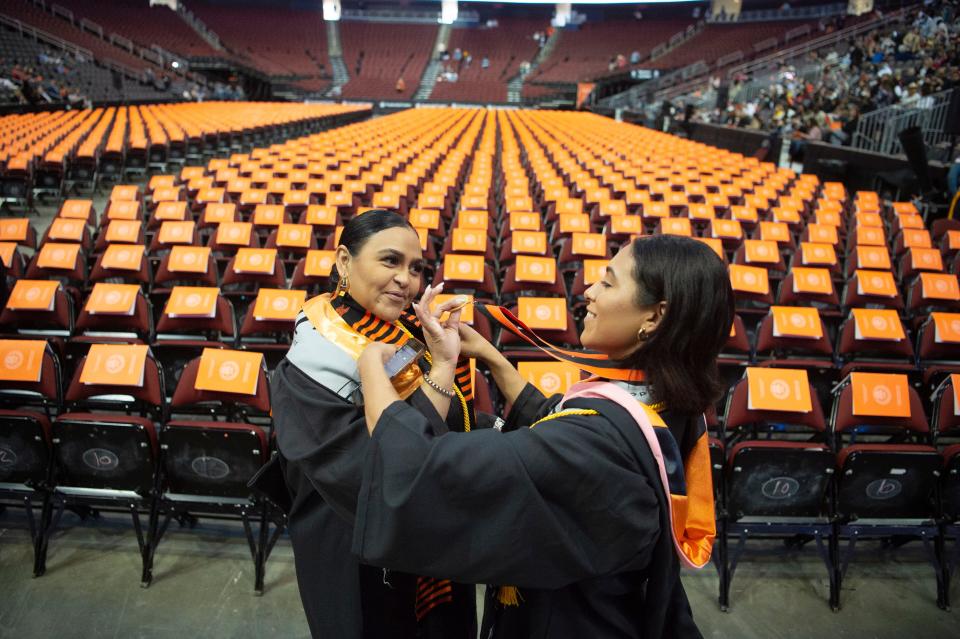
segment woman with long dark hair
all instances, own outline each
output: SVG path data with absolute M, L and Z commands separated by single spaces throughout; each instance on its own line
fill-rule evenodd
M 444 322 L 428 310 L 433 293 L 428 289 L 415 307 L 436 360 L 466 354 L 484 361 L 512 409 L 501 432 L 490 430 L 435 436 L 415 408 L 398 401 L 382 370 L 395 348 L 372 344 L 358 360 L 372 445 L 366 456 L 353 548 L 364 562 L 489 585 L 481 636 L 485 638 L 700 637 L 679 578 L 679 565 L 702 566 L 708 561 L 715 531 L 709 461 L 703 412 L 720 394 L 715 358 L 728 337 L 733 318 L 733 296 L 726 267 L 707 245 L 688 238 L 657 236 L 635 240 L 613 257 L 602 280 L 589 288 L 581 344 L 595 352 L 584 354 L 585 365 L 606 375 L 574 386 L 563 396 L 546 397 L 526 382 L 495 348 L 460 323 L 457 310 Z
M 348 221 L 342 233 L 331 278 L 335 291 L 309 299 L 297 319 L 292 347 L 271 378 L 273 418 L 284 476 L 290 494 L 289 529 L 293 545 L 299 589 L 312 635 L 318 638 L 354 639 L 378 637 L 466 638 L 476 636 L 475 586 L 452 583 L 441 576 L 427 578 L 360 564 L 349 550 L 364 455 L 369 445 L 356 359 L 368 344 L 379 343 L 395 348 L 425 340 L 418 321 L 407 310 L 420 289 L 424 265 L 418 235 L 405 219 L 392 212 L 374 209 Z M 470 430 L 474 418 L 466 376 L 458 375 L 456 357 L 432 360 L 430 351 L 395 375 L 390 389 L 424 420 L 432 434 Z M 455 402 L 450 402 L 430 385 L 455 389 Z

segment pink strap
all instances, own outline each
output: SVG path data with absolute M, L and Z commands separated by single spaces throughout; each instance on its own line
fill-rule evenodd
M 681 563 L 685 566 L 691 568 L 702 568 L 705 564 L 699 565 L 692 562 L 683 551 L 674 531 L 672 499 L 669 490 L 669 483 L 661 448 L 653 426 L 648 415 L 640 406 L 638 401 L 624 389 L 610 382 L 602 382 L 584 381 L 571 386 L 563 397 L 563 405 L 569 400 L 578 398 L 605 399 L 615 402 L 629 412 L 636 422 L 647 442 L 657 464 L 663 488 L 667 498 L 668 512 L 670 523 L 670 534 Z

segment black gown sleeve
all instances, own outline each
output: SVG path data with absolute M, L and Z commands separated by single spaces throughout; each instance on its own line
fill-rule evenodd
M 277 368 L 271 381 L 273 416 L 279 449 L 288 464 L 295 465 L 308 479 L 313 487 L 340 516 L 349 522 L 353 521 L 362 474 L 363 460 L 370 440 L 365 421 L 363 407 L 350 403 L 308 377 L 288 361 L 283 361 Z M 430 432 L 440 434 L 447 432 L 448 428 L 422 390 L 418 389 L 407 401 L 422 415 Z
M 353 551 L 361 560 L 376 565 L 469 583 L 507 584 L 532 588 L 556 589 L 582 579 L 644 568 L 660 532 L 657 496 L 613 425 L 601 416 L 563 416 L 529 428 L 504 433 L 488 430 L 432 436 L 427 420 L 409 406 L 396 401 L 385 411 L 374 432 L 366 457 L 354 531 Z
M 505 420 L 503 431 L 511 431 L 520 428 L 526 428 L 550 412 L 553 408 L 563 397 L 559 394 L 548 397 L 544 396 L 534 384 L 527 383 L 513 404 Z

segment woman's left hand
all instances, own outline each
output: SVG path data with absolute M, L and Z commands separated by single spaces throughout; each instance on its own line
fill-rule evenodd
M 426 345 L 433 359 L 433 365 L 444 364 L 455 365 L 460 353 L 459 321 L 461 312 L 457 307 L 463 305 L 464 299 L 455 297 L 439 305 L 431 311 L 430 306 L 438 294 L 442 292 L 443 283 L 435 287 L 427 286 L 419 302 L 412 305 L 423 329 Z M 441 322 L 440 318 L 443 313 L 455 309 L 445 321 Z

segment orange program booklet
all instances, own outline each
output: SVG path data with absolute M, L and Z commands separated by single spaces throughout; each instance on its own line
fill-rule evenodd
M 195 385 L 195 389 L 250 395 L 255 395 L 263 360 L 262 353 L 224 349 L 205 348 L 202 352 Z
M 306 299 L 306 290 L 273 289 L 261 288 L 258 293 L 254 307 L 254 318 L 259 321 L 283 321 L 295 319 Z
M 53 311 L 55 303 L 55 295 L 60 286 L 60 282 L 55 280 L 27 280 L 21 279 L 16 282 L 6 304 L 7 309 L 19 311 Z
M 90 314 L 98 314 L 132 316 L 135 311 L 135 307 L 140 287 L 135 284 L 114 284 L 101 282 L 96 284 L 86 302 L 85 309 Z
M 518 372 L 524 379 L 531 383 L 547 396 L 564 393 L 573 385 L 579 382 L 581 378 L 581 371 L 575 366 L 566 362 L 520 361 L 517 365 Z
M 553 283 L 556 281 L 556 262 L 551 258 L 526 255 L 518 255 L 516 263 L 516 280 L 519 282 L 530 282 Z
M 188 317 L 197 318 L 213 318 L 216 314 L 217 299 L 219 294 L 219 289 L 214 287 L 175 286 L 172 290 L 164 311 L 165 314 L 172 318 Z
M 485 269 L 483 255 L 448 254 L 444 256 L 444 275 L 445 279 L 457 281 L 466 281 L 483 282 Z
M 908 379 L 906 375 L 894 374 L 854 372 L 850 374 L 853 393 L 852 411 L 855 416 L 899 417 L 911 417 L 911 411 Z
M 125 386 L 142 387 L 144 383 L 145 363 L 149 347 L 145 345 L 121 344 L 92 344 L 81 371 L 80 382 L 87 385 L 91 384 Z
M 14 340 L 0 339 L 0 380 L 7 381 L 28 382 L 35 383 L 40 381 L 42 370 L 42 362 L 44 351 L 47 346 L 47 342 L 43 340 Z
M 531 329 L 558 330 L 567 330 L 567 311 L 565 298 L 521 297 L 518 300 L 518 318 Z
M 764 368 L 748 367 L 746 372 L 748 380 L 748 409 L 753 410 L 809 413 L 812 409 L 812 402 L 809 385 L 807 371 L 802 369 Z
M 145 249 L 144 245 L 130 244 L 112 244 L 108 245 L 101 259 L 101 264 L 104 269 L 115 270 L 129 270 L 136 271 L 140 270 Z

